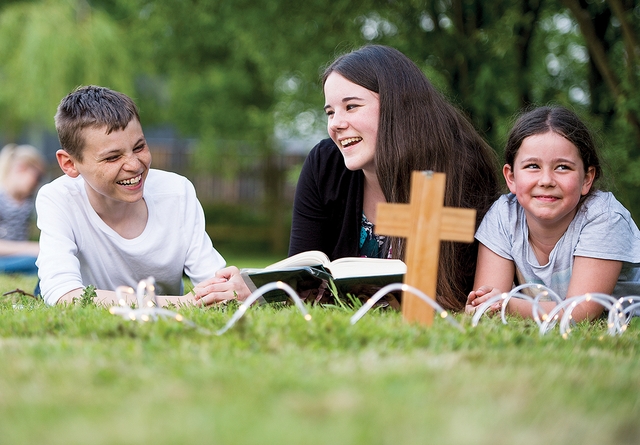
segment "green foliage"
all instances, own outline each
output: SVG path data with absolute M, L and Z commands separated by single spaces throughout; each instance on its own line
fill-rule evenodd
M 110 16 L 101 11 L 92 9 L 87 2 L 73 0 L 47 0 L 38 2 L 16 2 L 4 7 L 0 12 L 0 77 L 3 86 L 0 90 L 0 129 L 15 135 L 21 127 L 31 124 L 52 128 L 56 108 L 61 99 L 76 86 L 82 84 L 96 84 L 108 86 L 130 94 L 133 93 L 133 73 L 124 33 Z
M 286 256 L 291 222 L 290 218 L 291 210 L 287 207 L 282 206 L 282 227 L 275 228 L 268 223 L 268 213 L 257 207 L 244 204 L 215 203 L 205 205 L 204 210 L 207 223 L 207 232 L 212 239 L 215 247 L 222 253 L 225 258 L 229 255 L 236 256 L 240 254 L 259 255 L 263 256 L 268 253 L 274 262 Z M 275 248 L 271 245 L 276 234 L 285 239 L 287 246 Z M 276 229 L 281 232 L 275 234 Z
M 240 205 L 225 203 L 215 203 L 203 206 L 206 220 L 208 224 L 223 224 L 240 225 L 258 227 L 265 223 L 265 216 L 256 210 L 246 205 Z
M 79 300 L 80 306 L 84 307 L 95 304 L 95 300 L 97 297 L 96 289 L 94 285 L 89 285 L 84 288 Z

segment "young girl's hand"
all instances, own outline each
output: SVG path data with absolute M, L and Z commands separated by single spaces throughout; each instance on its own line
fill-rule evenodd
M 470 315 L 474 314 L 477 307 L 495 295 L 500 293 L 500 290 L 494 288 L 490 286 L 484 286 L 480 287 L 476 290 L 469 293 L 467 301 L 465 307 L 465 313 Z M 486 312 L 490 314 L 499 311 L 501 307 L 501 303 L 497 302 L 490 307 Z

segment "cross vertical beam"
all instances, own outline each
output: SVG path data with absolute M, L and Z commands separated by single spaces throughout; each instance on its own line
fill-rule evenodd
M 435 299 L 437 282 L 440 241 L 474 242 L 476 210 L 444 207 L 444 195 L 446 178 L 445 174 L 428 171 L 414 171 L 411 180 L 410 202 L 406 204 L 378 203 L 375 232 L 384 235 L 406 238 L 405 259 L 407 267 L 404 283 L 416 287 L 430 297 Z M 434 315 L 432 307 L 413 294 L 405 292 L 402 299 L 402 310 L 404 321 L 432 325 Z

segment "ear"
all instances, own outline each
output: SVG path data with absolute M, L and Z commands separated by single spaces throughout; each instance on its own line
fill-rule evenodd
M 503 175 L 505 179 L 507 185 L 511 193 L 516 194 L 516 189 L 514 173 L 512 168 L 509 164 L 505 164 L 503 167 Z
M 589 193 L 595 179 L 595 174 L 596 170 L 594 166 L 590 166 L 586 171 L 581 190 L 581 195 L 584 196 Z
M 56 158 L 59 165 L 63 172 L 70 177 L 75 178 L 80 174 L 76 167 L 76 162 L 65 150 L 61 149 L 56 152 Z

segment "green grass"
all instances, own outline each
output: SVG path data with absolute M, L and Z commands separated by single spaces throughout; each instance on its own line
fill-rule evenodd
M 483 319 L 477 328 L 470 327 L 470 317 L 455 316 L 466 328 L 464 335 L 440 319 L 430 328 L 405 324 L 397 312 L 368 313 L 355 327 L 348 324 L 351 311 L 310 307 L 312 320 L 306 323 L 294 307 L 259 307 L 250 309 L 240 323 L 222 336 L 208 335 L 171 320 L 137 325 L 110 314 L 105 308 L 73 306 L 48 307 L 28 297 L 11 296 L 0 299 L 0 443 L 5 444 L 333 444 L 636 444 L 640 442 L 640 320 L 635 320 L 622 337 L 608 337 L 602 324 L 578 326 L 565 341 L 556 331 L 541 338 L 533 322 L 512 319 L 506 327 L 497 319 Z M 232 305 L 218 309 L 180 308 L 181 314 L 211 332 L 223 327 L 236 307 Z M 33 288 L 33 277 L 0 277 L 0 290 Z
M 279 254 L 259 252 L 251 254 L 244 253 L 240 254 L 234 249 L 225 249 L 220 251 L 229 266 L 233 265 L 242 268 L 261 268 L 281 260 L 286 257 L 286 254 Z

